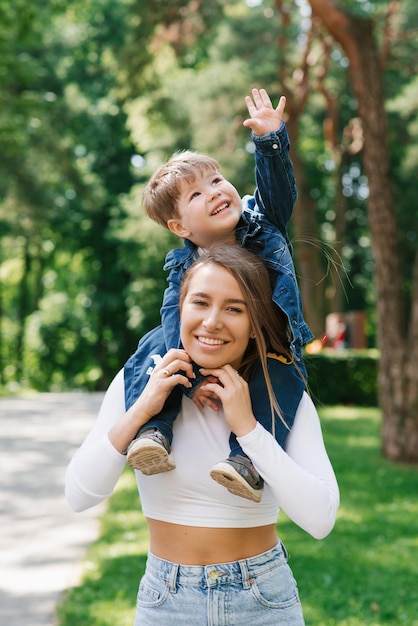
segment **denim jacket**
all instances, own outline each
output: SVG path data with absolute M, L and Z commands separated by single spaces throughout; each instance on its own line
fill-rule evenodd
M 256 188 L 253 196 L 245 196 L 242 200 L 242 215 L 236 229 L 237 242 L 257 254 L 275 274 L 273 299 L 287 316 L 291 333 L 291 349 L 300 371 L 306 375 L 302 359 L 302 346 L 314 336 L 303 318 L 301 299 L 292 258 L 292 250 L 286 227 L 292 213 L 297 194 L 292 164 L 289 158 L 290 143 L 284 122 L 278 131 L 259 137 L 254 135 L 256 170 Z M 179 298 L 181 281 L 184 274 L 198 256 L 198 250 L 192 242 L 186 240 L 184 247 L 172 250 L 167 255 L 164 269 L 169 271 L 168 281 L 169 285 L 165 292 L 161 312 L 162 325 L 149 333 L 140 341 L 136 352 L 125 365 L 125 400 L 127 409 L 133 404 L 145 386 L 153 366 L 155 354 L 163 356 L 168 349 L 180 347 L 180 323 Z M 287 424 L 291 427 L 305 385 L 294 365 L 288 365 L 269 359 L 269 369 L 278 402 Z M 261 369 L 256 368 L 249 384 L 255 417 L 269 430 L 267 422 L 271 421 L 270 408 Z M 171 427 L 180 407 L 179 390 L 174 390 L 160 415 L 146 425 L 159 427 L 171 442 L 172 436 Z M 288 430 L 279 419 L 276 423 L 276 439 L 283 445 Z M 231 440 L 231 449 L 236 445 Z

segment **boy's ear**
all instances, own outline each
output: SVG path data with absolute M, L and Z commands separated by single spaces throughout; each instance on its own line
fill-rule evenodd
M 167 226 L 170 231 L 174 234 L 181 238 L 187 239 L 191 235 L 191 231 L 187 230 L 178 219 L 171 219 L 167 221 Z

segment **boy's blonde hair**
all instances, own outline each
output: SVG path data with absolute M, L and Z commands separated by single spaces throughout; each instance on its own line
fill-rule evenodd
M 158 168 L 149 181 L 144 191 L 142 200 L 145 211 L 149 217 L 163 227 L 168 228 L 167 223 L 170 219 L 178 218 L 177 202 L 180 195 L 182 182 L 192 183 L 196 178 L 196 174 L 211 171 L 215 173 L 220 171 L 219 164 L 213 158 L 190 151 L 177 152 L 164 164 Z

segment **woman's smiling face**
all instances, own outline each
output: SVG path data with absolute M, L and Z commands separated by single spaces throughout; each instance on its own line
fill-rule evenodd
M 214 263 L 208 263 L 197 268 L 190 280 L 182 303 L 181 314 L 181 338 L 183 346 L 192 360 L 202 367 L 209 368 L 215 368 L 228 364 L 237 369 L 240 365 L 251 335 L 251 325 L 247 307 L 244 297 L 236 280 L 228 270 Z

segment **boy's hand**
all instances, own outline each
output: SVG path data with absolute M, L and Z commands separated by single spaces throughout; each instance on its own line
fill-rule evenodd
M 252 89 L 252 99 L 249 95 L 245 99 L 249 113 L 251 117 L 243 122 L 243 126 L 250 127 L 254 134 L 258 136 L 277 131 L 280 127 L 286 102 L 286 98 L 283 96 L 280 98 L 278 106 L 274 109 L 270 99 L 266 90 L 262 89 Z
M 218 379 L 213 376 L 208 376 L 203 383 L 201 383 L 194 393 L 192 397 L 193 401 L 200 410 L 204 409 L 205 405 L 209 407 L 216 412 L 218 412 L 221 406 L 221 404 L 217 396 L 211 392 L 206 389 L 206 383 L 218 383 Z

